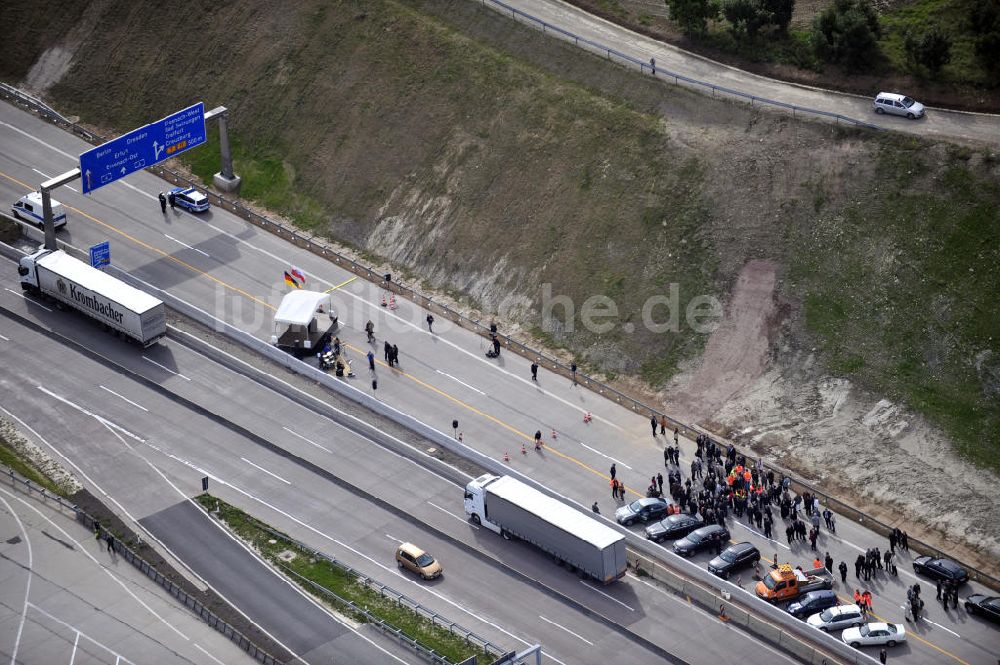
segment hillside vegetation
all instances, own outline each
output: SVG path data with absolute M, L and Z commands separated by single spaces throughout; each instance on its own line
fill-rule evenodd
M 703 348 L 706 336 L 683 324 L 678 332 L 652 333 L 640 325 L 642 303 L 677 284 L 681 308 L 701 294 L 726 299 L 742 266 L 752 259 L 770 259 L 780 267 L 776 298 L 788 323 L 782 346 L 815 351 L 823 370 L 910 406 L 946 430 L 969 460 L 1000 470 L 1000 320 L 995 295 L 1000 292 L 1000 170 L 996 155 L 903 137 L 843 130 L 719 102 L 648 80 L 536 33 L 465 0 L 426 2 L 419 0 L 308 0 L 288 6 L 264 2 L 184 2 L 154 5 L 107 0 L 86 10 L 101 13 L 94 31 L 80 44 L 69 72 L 47 93 L 60 108 L 91 123 L 125 130 L 199 100 L 230 107 L 238 171 L 245 179 L 244 195 L 294 219 L 297 223 L 395 263 L 432 287 L 448 291 L 487 311 L 500 311 L 607 374 L 636 375 L 660 387 Z M 542 283 L 576 302 L 576 332 L 541 325 Z M 620 311 L 610 332 L 598 335 L 584 330 L 579 319 L 582 301 L 595 294 L 611 297 Z M 4 75 L 15 81 L 26 76 L 29 58 L 6 58 L 28 36 L 13 33 L 4 48 Z M 160 32 L 178 16 L 196 17 L 197 39 Z M 191 155 L 191 167 L 205 177 L 219 168 L 212 149 Z M 19 16 L 51 14 L 56 2 L 13 2 Z

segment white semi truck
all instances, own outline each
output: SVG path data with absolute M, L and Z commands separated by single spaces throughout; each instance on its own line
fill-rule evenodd
M 39 293 L 80 311 L 106 326 L 148 347 L 166 335 L 165 307 L 162 301 L 58 250 L 43 249 L 20 259 L 18 269 L 22 288 L 26 291 Z
M 508 538 L 515 537 L 533 544 L 569 567 L 587 575 L 606 585 L 624 576 L 627 566 L 624 536 L 605 524 L 511 477 L 485 474 L 469 482 L 465 490 L 465 511 L 474 524 L 480 524 Z

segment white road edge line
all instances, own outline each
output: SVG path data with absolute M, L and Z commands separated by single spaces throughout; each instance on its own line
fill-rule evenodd
M 450 374 L 439 369 L 434 370 L 440 374 L 445 376 L 462 385 L 480 394 L 485 396 L 486 393 L 465 382 Z
M 928 619 L 924 615 L 920 618 L 950 633 L 961 640 L 961 636 L 957 633 L 942 625 L 936 622 L 932 621 Z
M 77 642 L 81 636 L 90 642 L 100 647 L 116 657 L 116 663 L 123 661 L 132 665 L 134 665 L 133 661 L 126 658 L 112 649 L 71 625 L 46 611 L 39 606 L 33 603 L 28 603 L 32 608 L 49 619 L 73 631 L 77 634 Z
M 635 611 L 634 608 L 602 591 L 598 589 L 584 580 L 580 580 L 581 584 L 614 602 L 624 607 L 630 611 Z
M 577 633 L 539 614 L 539 618 L 556 627 L 561 629 L 571 635 L 579 639 L 589 645 L 593 647 L 594 643 L 588 640 Z
M 182 374 L 171 369 L 155 361 L 144 355 L 141 357 L 148 362 L 157 366 L 171 374 L 179 377 L 188 381 L 191 381 L 191 379 Z
M 145 412 L 149 413 L 148 409 L 133 401 L 110 389 L 103 385 L 99 385 L 99 387 L 109 393 L 114 395 Z
M 457 515 L 447 510 L 428 500 L 426 503 L 442 512 L 467 525 L 475 529 L 480 529 L 480 527 Z
M 3 335 L 0 335 L 0 339 L 2 339 L 9 342 L 10 340 L 11 339 Z
M 111 421 L 78 405 L 67 399 L 41 386 L 36 386 L 39 390 L 88 416 L 93 417 L 103 424 L 116 430 L 141 443 L 147 443 L 144 439 Z M 54 449 L 49 443 L 48 445 Z
M 210 658 L 219 665 L 227 665 L 221 661 L 213 655 L 198 644 L 193 642 L 193 646 Z
M 286 427 L 283 426 L 283 429 L 289 433 L 326 452 L 331 453 L 331 451 L 325 447 Z
M 11 665 L 15 664 L 17 660 L 17 655 L 29 605 L 31 582 L 33 575 L 33 553 L 29 537 L 26 529 L 17 514 L 5 499 L 0 499 L 14 518 L 23 533 L 28 555 L 28 571 L 24 603 L 22 613 L 12 654 Z
M 286 484 L 291 485 L 291 482 L 256 464 L 245 457 L 241 457 L 242 460 L 248 464 L 269 475 Z
M 27 296 L 21 293 L 19 293 L 8 288 L 5 288 L 5 290 L 12 294 L 25 300 L 49 312 L 53 312 L 52 309 L 41 304 L 37 301 L 31 298 L 27 298 Z
M 581 441 L 578 442 L 578 443 L 589 450 L 601 456 L 614 462 L 616 465 L 621 466 L 629 470 L 634 470 L 630 466 L 596 449 L 589 446 Z
M 404 541 L 390 534 L 386 533 L 385 536 L 391 540 L 392 540 L 398 543 L 402 544 Z

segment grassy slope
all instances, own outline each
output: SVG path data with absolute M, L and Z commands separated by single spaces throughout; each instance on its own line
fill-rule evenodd
M 785 267 L 781 296 L 804 306 L 799 344 L 820 346 L 831 370 L 911 405 L 948 429 L 970 459 L 1000 469 L 1000 404 L 988 368 L 997 368 L 998 212 L 997 166 L 974 155 L 893 137 L 864 137 L 826 127 L 794 125 L 660 86 L 587 57 L 468 3 L 376 0 L 331 3 L 313 0 L 290 11 L 274 12 L 264 3 L 189 2 L 169 10 L 110 3 L 105 20 L 54 95 L 68 111 L 125 129 L 199 99 L 231 108 L 237 165 L 247 195 L 349 243 L 391 256 L 439 286 L 463 290 L 492 307 L 498 303 L 480 277 L 505 260 L 501 287 L 537 303 L 540 281 L 578 302 L 595 293 L 614 297 L 621 309 L 618 325 L 607 335 L 545 333 L 609 372 L 636 372 L 656 386 L 674 374 L 678 361 L 697 353 L 705 339 L 686 330 L 674 335 L 624 334 L 620 324 L 638 321 L 642 301 L 679 282 L 682 306 L 698 293 L 724 293 L 744 260 L 769 257 Z M 204 16 L 205 39 L 153 52 L 143 47 L 173 12 Z M 196 171 L 205 176 L 218 168 L 209 149 L 192 155 Z M 391 244 L 381 238 L 392 227 L 402 232 Z M 539 324 L 536 309 L 525 323 Z M 395 216 L 396 227 L 378 224 Z

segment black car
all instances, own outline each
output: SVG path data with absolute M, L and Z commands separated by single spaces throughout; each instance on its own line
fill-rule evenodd
M 790 604 L 787 609 L 788 613 L 801 620 L 805 620 L 811 615 L 831 607 L 837 606 L 840 602 L 836 592 L 829 590 L 819 590 L 806 593 Z
M 726 543 L 730 537 L 728 530 L 720 525 L 714 524 L 697 529 L 684 538 L 676 541 L 673 545 L 674 552 L 682 556 L 689 557 L 702 550 L 714 547 L 716 543 Z
M 733 572 L 742 568 L 755 565 L 762 558 L 759 550 L 749 542 L 741 542 L 728 547 L 718 556 L 712 559 L 708 564 L 708 571 L 727 580 Z
M 703 526 L 703 521 L 689 514 L 673 514 L 656 523 L 648 525 L 645 529 L 646 538 L 656 542 L 661 542 L 668 539 L 672 540 L 684 537 L 697 528 Z
M 965 608 L 971 614 L 975 614 L 989 619 L 995 622 L 1000 622 L 1000 596 L 988 597 L 982 594 L 973 594 L 965 599 Z
M 659 519 L 666 514 L 668 506 L 667 502 L 662 499 L 656 498 L 641 498 L 627 505 L 617 509 L 615 514 L 617 522 L 623 525 L 628 526 L 638 521 L 646 522 Z
M 965 569 L 952 560 L 943 558 L 936 558 L 928 556 L 921 556 L 913 559 L 913 567 L 915 572 L 923 574 L 935 580 L 947 581 L 951 581 L 961 585 L 968 581 L 968 575 Z

